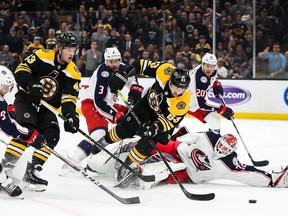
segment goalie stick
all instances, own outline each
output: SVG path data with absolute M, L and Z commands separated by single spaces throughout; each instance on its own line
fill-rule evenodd
M 168 163 L 163 155 L 160 151 L 159 149 L 151 138 L 148 139 L 149 142 L 157 152 L 173 177 L 176 182 L 180 187 L 182 191 L 185 195 L 188 198 L 192 200 L 201 201 L 207 201 L 212 200 L 215 198 L 215 194 L 214 193 L 202 194 L 197 194 L 191 193 L 186 190 L 183 185 L 179 180 Z M 127 100 L 120 90 L 118 90 L 118 93 L 125 104 L 140 127 L 141 127 L 141 123 L 138 117 L 132 109 L 128 103 Z
M 237 133 L 240 138 L 241 141 L 248 155 L 251 160 L 253 165 L 256 166 L 260 167 L 265 166 L 266 166 L 270 163 L 269 162 L 268 160 L 257 161 L 253 160 L 253 159 L 243 139 L 236 125 L 233 117 L 231 117 L 231 121 Z M 222 96 L 220 94 L 219 97 L 223 105 L 226 106 L 226 104 Z
M 137 204 L 149 201 L 149 199 L 139 196 L 135 197 L 127 198 L 120 197 L 104 186 L 99 182 L 97 181 L 70 161 L 65 158 L 60 154 L 46 145 L 42 146 L 45 147 L 47 149 L 54 155 L 59 159 L 68 165 L 79 173 L 81 173 L 85 178 L 89 180 L 94 184 L 109 194 L 123 204 Z M 1 142 L 7 146 L 8 145 L 4 140 L 0 139 L 0 143 Z
M 140 173 L 135 172 L 131 167 L 126 164 L 116 156 L 109 151 L 99 143 L 96 141 L 90 136 L 82 130 L 79 127 L 78 132 L 81 134 L 86 138 L 96 145 L 99 149 L 101 149 L 111 156 L 112 157 L 118 162 L 126 168 L 130 170 L 132 172 L 138 177 L 142 180 L 146 182 L 150 182 L 157 181 L 155 175 L 143 175 Z M 67 121 L 67 119 L 44 100 L 41 100 L 41 105 L 42 105 L 48 109 L 60 118 L 65 121 Z

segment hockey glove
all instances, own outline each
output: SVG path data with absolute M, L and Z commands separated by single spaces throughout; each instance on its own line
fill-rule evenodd
M 66 132 L 75 133 L 78 131 L 79 127 L 79 118 L 77 113 L 73 114 L 69 113 L 65 116 L 66 120 L 64 122 L 64 128 Z
M 213 88 L 213 92 L 216 98 L 219 98 L 219 95 L 223 96 L 224 91 L 223 90 L 222 83 L 216 80 L 213 85 L 212 88 Z
M 110 91 L 113 93 L 117 93 L 117 90 L 122 90 L 122 89 L 124 86 L 128 81 L 128 77 L 126 73 L 125 72 L 121 72 L 119 71 L 117 72 L 113 75 L 112 76 L 109 80 L 108 83 L 109 88 L 110 86 Z
M 117 123 L 121 123 L 125 117 L 124 113 L 122 112 L 117 112 L 114 118 L 114 121 L 117 125 Z
M 15 121 L 16 117 L 16 109 L 14 105 L 13 104 L 9 104 L 11 105 L 8 105 L 7 111 L 8 111 L 10 118 L 14 119 Z
M 232 109 L 226 106 L 221 105 L 217 112 L 218 113 L 220 114 L 227 119 L 230 120 L 233 118 L 234 113 Z
M 23 142 L 25 142 L 34 147 L 40 149 L 38 148 L 42 148 L 47 142 L 44 136 L 37 131 L 36 129 L 31 129 L 33 130 L 30 130 L 28 134 L 26 139 L 23 139 Z
M 150 126 L 149 123 L 145 123 L 137 132 L 137 134 L 141 137 L 149 137 L 149 138 L 153 137 L 157 134 L 158 130 L 158 127 L 156 123 L 152 123 Z
M 144 88 L 140 85 L 133 84 L 130 88 L 130 92 L 128 94 L 128 102 L 133 106 L 141 99 L 142 93 Z
M 28 84 L 27 86 L 29 91 L 29 96 L 28 98 L 29 100 L 36 109 L 38 112 L 40 108 L 41 99 L 43 98 L 43 87 L 41 83 L 37 80 L 31 80 Z

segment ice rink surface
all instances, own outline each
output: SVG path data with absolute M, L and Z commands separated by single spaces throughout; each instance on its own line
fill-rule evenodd
M 249 216 L 253 215 L 270 216 L 281 212 L 285 214 L 287 206 L 288 189 L 276 188 L 260 188 L 243 185 L 230 181 L 219 180 L 204 184 L 199 185 L 183 184 L 187 191 L 200 194 L 213 192 L 217 195 L 213 201 L 194 201 L 187 198 L 178 185 L 162 185 L 146 191 L 136 190 L 126 190 L 118 188 L 113 188 L 114 183 L 114 179 L 101 177 L 97 177 L 96 180 L 115 193 L 119 196 L 124 197 L 145 196 L 152 200 L 143 204 L 129 205 L 124 205 L 112 197 L 107 193 L 84 177 L 79 173 L 69 177 L 60 177 L 59 175 L 63 162 L 52 155 L 44 166 L 44 170 L 41 176 L 49 181 L 48 189 L 44 192 L 38 192 L 23 191 L 25 200 L 19 200 L 11 198 L 5 193 L 0 191 L 0 211 L 2 216 L 14 216 L 18 215 L 25 216 L 75 216 L 110 215 L 116 216 L 125 215 L 145 216 L 150 215 L 163 215 L 167 216 L 184 215 L 210 215 L 214 216 L 239 215 L 244 215 Z M 280 170 L 281 166 L 285 167 L 288 163 L 288 143 L 287 136 L 288 126 L 287 121 L 255 120 L 250 120 L 234 119 L 238 129 L 254 160 L 269 160 L 270 164 L 262 169 L 269 171 L 274 170 Z M 61 138 L 59 143 L 55 150 L 59 153 L 66 157 L 67 153 L 71 152 L 78 143 L 84 137 L 78 133 L 74 135 L 61 131 Z M 238 149 L 239 160 L 243 163 L 252 164 L 231 122 L 222 118 L 222 134 L 227 133 L 233 133 L 237 137 L 239 142 Z M 190 131 L 205 131 L 207 127 L 193 118 L 186 118 L 181 125 L 186 125 Z M 23 165 L 26 159 L 30 159 L 32 148 L 26 150 L 22 160 Z M 5 146 L 0 143 L 0 157 L 4 155 Z M 86 131 L 85 120 L 81 119 L 81 129 Z M 249 204 L 248 199 L 257 199 L 257 204 Z M 64 123 L 59 119 L 62 131 Z M 23 172 L 20 166 L 19 173 Z M 5 137 L 1 133 L 1 138 Z

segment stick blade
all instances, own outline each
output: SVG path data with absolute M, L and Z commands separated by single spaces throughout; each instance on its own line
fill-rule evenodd
M 266 166 L 270 163 L 269 162 L 268 160 L 259 161 L 255 161 L 253 160 L 252 162 L 254 166 L 261 167 Z
M 186 194 L 185 192 L 186 197 L 187 197 L 192 200 L 199 201 L 209 201 L 214 199 L 215 197 L 215 193 L 201 194 L 194 194 L 190 193 Z

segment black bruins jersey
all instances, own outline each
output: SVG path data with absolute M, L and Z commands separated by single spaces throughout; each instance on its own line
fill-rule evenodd
M 21 95 L 24 99 L 27 98 L 28 94 L 27 84 L 32 78 L 41 82 L 43 86 L 43 100 L 44 100 L 56 108 L 58 108 L 64 104 L 71 105 L 76 108 L 76 102 L 79 92 L 79 86 L 81 79 L 81 74 L 78 69 L 74 62 L 71 61 L 69 64 L 60 65 L 56 59 L 56 52 L 53 50 L 38 50 L 33 54 L 32 54 L 25 59 L 24 62 L 19 64 L 15 71 L 15 78 L 17 83 L 20 87 L 16 97 Z
M 191 94 L 188 88 L 181 96 L 177 97 L 173 97 L 170 92 L 169 88 L 168 83 L 171 77 L 172 72 L 176 67 L 170 63 L 162 62 L 155 62 L 144 60 L 140 60 L 133 64 L 138 72 L 142 75 L 145 75 L 156 78 L 156 82 L 151 86 L 144 97 L 147 97 L 149 106 L 154 112 L 158 114 L 158 118 L 157 120 L 161 123 L 160 127 L 160 131 L 165 131 L 169 130 L 181 122 L 188 110 L 191 98 Z

